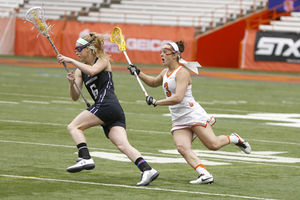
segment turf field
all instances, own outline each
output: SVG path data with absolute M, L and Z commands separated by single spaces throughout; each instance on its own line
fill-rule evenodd
M 0 110 L 0 148 L 1 152 L 0 173 L 0 199 L 48 199 L 101 199 L 105 200 L 162 199 L 219 199 L 223 200 L 236 199 L 299 199 L 300 178 L 300 79 L 298 74 L 269 73 L 248 71 L 202 68 L 199 76 L 192 76 L 194 96 L 210 115 L 216 116 L 217 122 L 213 127 L 215 135 L 238 133 L 252 145 L 252 154 L 246 155 L 233 145 L 229 145 L 218 151 L 208 151 L 198 139 L 193 144 L 193 148 L 206 167 L 214 175 L 215 183 L 211 185 L 192 185 L 188 182 L 197 178 L 197 173 L 178 155 L 170 133 L 171 121 L 167 107 L 152 107 L 145 104 L 145 97 L 134 76 L 122 72 L 126 66 L 116 65 L 114 75 L 116 93 L 123 107 L 127 120 L 127 130 L 130 143 L 141 152 L 150 165 L 160 172 L 160 176 L 147 187 L 135 187 L 140 178 L 139 169 L 119 152 L 116 148 L 105 136 L 101 127 L 95 127 L 85 131 L 88 145 L 96 165 L 94 170 L 71 174 L 66 171 L 67 166 L 75 164 L 77 150 L 66 128 L 76 115 L 86 108 L 84 101 L 74 102 L 69 97 L 65 68 L 57 67 L 53 59 L 25 58 L 25 60 L 9 61 L 0 56 Z M 157 99 L 165 98 L 161 88 L 150 88 L 145 86 L 148 93 Z M 84 89 L 85 95 L 90 102 L 92 100 Z M 140 69 L 151 71 L 145 66 Z M 155 68 L 154 74 L 162 69 Z M 53 68 L 45 67 L 40 66 L 53 66 Z

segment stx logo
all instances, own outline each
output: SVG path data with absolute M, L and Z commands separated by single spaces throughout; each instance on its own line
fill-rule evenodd
M 300 39 L 294 42 L 293 39 L 289 38 L 285 38 L 267 37 L 261 37 L 258 43 L 257 44 L 257 49 L 258 49 L 255 53 L 255 55 L 263 55 L 268 56 L 273 54 L 273 51 L 275 56 L 281 56 L 288 57 L 292 55 L 292 53 L 294 57 L 300 57 L 300 53 L 298 49 L 300 46 Z M 288 48 L 286 49 L 285 47 L 287 46 Z M 274 51 L 275 48 L 275 53 Z

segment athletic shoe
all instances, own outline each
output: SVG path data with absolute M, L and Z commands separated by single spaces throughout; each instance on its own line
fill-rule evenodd
M 143 172 L 141 172 L 141 181 L 137 183 L 137 186 L 146 186 L 151 182 L 155 180 L 159 175 L 159 174 L 156 170 L 152 168 L 151 170 L 147 170 Z
M 189 182 L 192 184 L 213 184 L 214 180 L 212 175 L 211 174 L 207 175 L 206 174 L 202 174 L 195 180 Z
M 94 162 L 92 158 L 88 159 L 81 159 L 79 158 L 76 162 L 78 163 L 74 165 L 67 168 L 67 171 L 71 173 L 74 173 L 79 172 L 85 169 L 86 170 L 90 170 L 94 168 L 95 166 Z
M 252 153 L 251 152 L 251 148 L 250 144 L 241 138 L 238 134 L 234 133 L 232 133 L 231 136 L 236 136 L 238 139 L 238 143 L 236 145 L 243 151 L 248 154 Z

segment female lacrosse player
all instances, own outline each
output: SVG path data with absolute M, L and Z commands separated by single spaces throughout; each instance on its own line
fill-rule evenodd
M 57 59 L 59 63 L 69 63 L 73 65 L 77 68 L 74 75 L 72 71 L 68 73 L 67 78 L 69 81 L 69 90 L 71 98 L 75 101 L 79 99 L 80 93 L 74 85 L 75 80 L 81 89 L 83 82 L 95 103 L 93 105 L 82 112 L 68 125 L 68 130 L 78 148 L 78 159 L 76 164 L 67 168 L 67 172 L 78 172 L 82 170 L 89 170 L 94 168 L 95 166 L 94 162 L 89 153 L 86 142 L 86 139 L 83 133 L 84 130 L 94 126 L 101 125 L 107 138 L 110 139 L 113 144 L 133 162 L 136 164 L 142 173 L 141 180 L 137 185 L 147 185 L 158 177 L 159 173 L 154 169 L 150 167 L 142 157 L 140 152 L 130 145 L 127 138 L 125 119 L 125 115 L 117 97 L 114 92 L 114 85 L 112 77 L 112 68 L 110 63 L 111 59 L 106 53 L 103 48 L 104 38 L 93 32 L 88 35 L 83 36 L 77 40 L 75 50 L 76 54 L 83 63 L 62 55 L 58 55 Z
M 249 154 L 251 150 L 249 143 L 242 139 L 238 134 L 234 133 L 230 135 L 221 135 L 216 137 L 211 127 L 215 122 L 215 118 L 209 118 L 205 110 L 197 103 L 192 95 L 192 82 L 189 71 L 179 64 L 182 63 L 194 72 L 198 73 L 197 67 L 200 67 L 199 63 L 195 62 L 187 62 L 181 58 L 181 53 L 183 53 L 185 46 L 183 41 L 164 44 L 161 54 L 163 65 L 167 67 L 156 78 L 145 74 L 139 70 L 136 66 L 132 65 L 128 67 L 132 75 L 135 71 L 138 75 L 140 79 L 144 81 L 148 86 L 155 87 L 162 85 L 166 98 L 161 100 L 156 101 L 153 97 L 149 96 L 146 97 L 146 101 L 148 105 L 161 106 L 169 106 L 173 124 L 171 131 L 176 146 L 179 153 L 184 157 L 188 164 L 196 170 L 199 174 L 199 177 L 195 180 L 189 182 L 192 184 L 209 184 L 214 182 L 213 176 L 209 173 L 191 148 L 193 140 L 198 137 L 207 148 L 211 150 L 217 150 L 226 145 L 232 143 L 240 147 L 244 152 Z

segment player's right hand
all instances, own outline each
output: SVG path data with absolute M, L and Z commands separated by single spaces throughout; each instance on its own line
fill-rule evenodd
M 146 99 L 146 103 L 149 105 L 154 105 L 152 106 L 156 107 L 155 102 L 156 104 L 156 101 L 153 97 L 149 96 L 147 96 Z
M 58 57 L 56 57 L 58 61 L 58 63 L 62 64 L 62 63 L 66 62 L 64 63 L 69 63 L 73 60 L 71 58 L 64 56 L 60 54 L 58 55 L 56 56 Z

